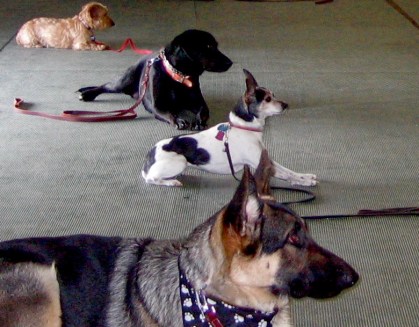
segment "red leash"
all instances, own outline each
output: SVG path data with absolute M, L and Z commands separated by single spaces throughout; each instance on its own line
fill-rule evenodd
M 67 121 L 84 122 L 98 122 L 120 120 L 133 119 L 137 117 L 135 110 L 136 107 L 142 102 L 142 98 L 138 100 L 134 105 L 127 109 L 118 110 L 102 112 L 94 111 L 79 111 L 75 110 L 65 111 L 58 115 L 50 114 L 43 112 L 31 111 L 22 107 L 23 100 L 19 98 L 15 98 L 14 103 L 14 107 L 16 111 L 22 114 L 31 115 L 52 119 L 59 120 Z
M 108 50 L 119 53 L 125 50 L 129 47 L 135 52 L 139 54 L 144 55 L 150 54 L 154 51 L 146 49 L 141 49 L 136 46 L 134 42 L 131 38 L 127 38 L 124 42 L 119 49 L 116 50 L 111 48 Z M 105 44 L 97 41 L 94 41 L 95 43 L 100 45 L 104 45 Z
M 130 108 L 126 109 L 117 110 L 101 112 L 99 111 L 90 111 L 68 110 L 58 115 L 35 111 L 31 111 L 22 107 L 23 99 L 15 98 L 14 103 L 14 109 L 21 114 L 32 115 L 51 119 L 78 122 L 99 122 L 121 120 L 135 119 L 137 116 L 135 109 L 141 104 L 148 86 L 149 78 L 149 72 L 154 62 L 161 57 L 155 57 L 148 60 L 146 68 L 143 75 L 139 86 L 140 90 L 139 97 L 135 103 Z

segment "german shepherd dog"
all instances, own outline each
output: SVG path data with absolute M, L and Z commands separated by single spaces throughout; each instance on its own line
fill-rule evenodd
M 269 179 L 274 171 L 265 149 L 254 177 L 246 165 L 240 183 L 231 201 L 182 240 L 130 239 L 84 235 L 49 238 L 32 238 L 0 242 L 0 327 L 45 327 L 70 326 L 74 327 L 121 326 L 133 327 L 230 326 L 265 326 L 283 327 L 291 325 L 289 312 L 288 297 L 300 298 L 304 297 L 323 298 L 333 297 L 358 282 L 358 274 L 348 263 L 317 244 L 310 236 L 306 222 L 288 208 L 274 201 L 269 188 Z
M 99 95 L 103 93 L 124 93 L 136 99 L 141 96 L 140 83 L 146 82 L 147 85 L 143 102 L 144 107 L 158 119 L 175 126 L 179 129 L 194 129 L 198 130 L 206 128 L 209 117 L 209 110 L 200 90 L 199 76 L 205 71 L 214 72 L 225 72 L 231 67 L 232 61 L 219 50 L 217 41 L 210 33 L 199 30 L 187 30 L 173 39 L 158 55 L 154 54 L 144 57 L 131 67 L 117 80 L 98 86 L 83 87 L 79 89 L 81 101 L 92 101 Z M 147 63 L 151 60 L 152 64 L 149 69 Z
M 142 175 L 146 182 L 152 184 L 170 186 L 182 186 L 182 183 L 175 177 L 184 171 L 188 166 L 204 170 L 208 172 L 222 174 L 230 174 L 231 170 L 227 150 L 231 156 L 231 164 L 235 172 L 243 169 L 245 163 L 254 168 L 258 166 L 261 153 L 264 148 L 262 137 L 266 118 L 282 113 L 289 106 L 284 102 L 278 100 L 270 90 L 259 86 L 253 75 L 248 71 L 243 69 L 246 79 L 246 90 L 229 115 L 229 122 L 221 123 L 207 130 L 192 134 L 182 135 L 160 141 L 149 151 L 142 169 Z M 297 173 L 273 161 L 274 169 L 274 176 L 296 185 L 312 186 L 317 184 L 316 175 Z M 228 148 L 225 146 L 228 141 Z

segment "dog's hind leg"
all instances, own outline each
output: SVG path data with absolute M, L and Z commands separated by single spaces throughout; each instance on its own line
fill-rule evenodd
M 138 98 L 138 88 L 131 88 L 129 87 L 123 88 L 113 83 L 107 83 L 100 86 L 92 86 L 80 88 L 77 92 L 80 92 L 79 100 L 88 102 L 93 101 L 97 98 L 96 97 L 104 93 L 115 94 L 120 93 L 124 93 L 134 98 Z
M 312 186 L 316 185 L 317 183 L 317 179 L 316 175 L 312 174 L 307 174 L 297 173 L 289 169 L 282 166 L 278 163 L 274 161 L 271 162 L 274 164 L 275 171 L 274 175 L 275 177 L 289 182 L 293 185 Z
M 87 87 L 84 87 L 79 89 L 77 92 L 80 92 L 79 99 L 79 100 L 88 102 L 93 101 L 94 101 L 97 96 L 105 92 L 104 91 L 102 87 L 103 86 L 91 86 Z
M 94 101 L 99 94 L 108 93 L 123 93 L 129 95 L 134 98 L 138 98 L 138 89 L 140 76 L 141 72 L 142 64 L 139 64 L 128 68 L 126 72 L 119 78 L 115 81 L 106 83 L 102 85 L 98 86 L 90 86 L 81 88 L 76 92 L 80 92 L 79 100 L 83 101 Z
M 146 183 L 151 184 L 167 186 L 175 186 L 179 187 L 183 186 L 181 182 L 174 178 L 185 170 L 187 166 L 187 162 L 185 158 L 179 154 L 174 157 L 171 156 L 166 158 L 155 161 L 152 165 L 142 169 L 142 175 L 146 182 Z

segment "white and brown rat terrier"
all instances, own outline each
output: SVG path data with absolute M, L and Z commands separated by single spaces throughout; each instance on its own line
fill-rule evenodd
M 35 18 L 25 23 L 20 29 L 16 37 L 16 42 L 24 47 L 29 48 L 35 47 L 38 48 L 42 47 L 61 48 L 79 50 L 105 50 L 110 48 L 107 45 L 95 42 L 94 30 L 101 30 L 109 28 L 115 25 L 114 21 L 108 16 L 108 8 L 99 2 L 91 2 L 83 6 L 80 13 L 71 18 Z
M 286 103 L 276 99 L 273 93 L 264 87 L 260 87 L 251 73 L 243 68 L 246 79 L 246 91 L 229 115 L 229 122 L 221 123 L 207 130 L 197 133 L 177 136 L 160 141 L 149 151 L 142 170 L 142 175 L 146 182 L 152 184 L 170 186 L 182 186 L 182 183 L 175 177 L 180 174 L 189 166 L 204 170 L 212 173 L 225 174 L 231 174 L 231 169 L 226 151 L 229 151 L 234 172 L 242 170 L 245 164 L 254 168 L 258 166 L 262 151 L 265 147 L 262 140 L 264 124 L 267 117 L 279 114 L 288 107 Z M 297 173 L 284 167 L 272 160 L 274 167 L 274 177 L 287 181 L 294 185 L 313 186 L 317 183 L 315 175 Z M 228 150 L 225 144 L 228 140 Z

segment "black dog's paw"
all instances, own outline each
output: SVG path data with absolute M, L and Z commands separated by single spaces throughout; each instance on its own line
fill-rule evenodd
M 79 98 L 80 101 L 91 102 L 89 101 L 94 101 L 99 94 L 97 87 L 83 87 L 85 88 L 81 88 L 76 92 L 79 92 L 80 93 Z
M 206 123 L 202 122 L 198 122 L 196 123 L 191 126 L 191 130 L 199 131 L 207 129 L 207 127 L 208 127 Z
M 189 129 L 191 125 L 189 121 L 186 120 L 181 118 L 176 118 L 174 123 L 175 123 L 176 128 L 179 130 L 184 130 Z
M 82 101 L 86 102 L 90 102 L 95 100 L 96 99 L 88 96 L 88 95 L 81 93 L 79 96 L 79 100 Z

